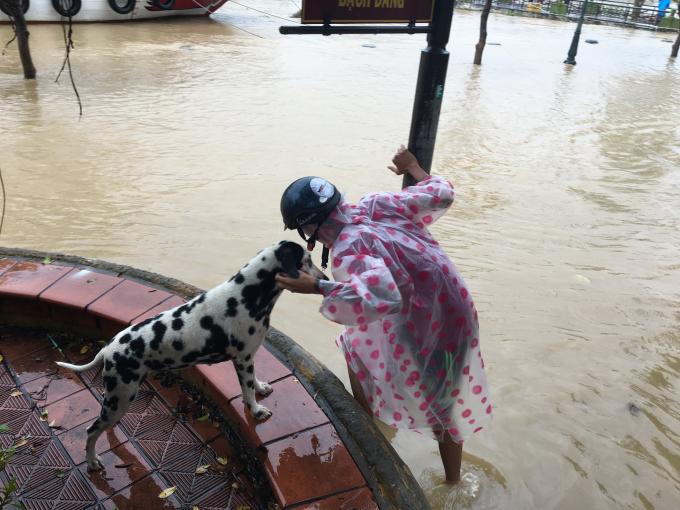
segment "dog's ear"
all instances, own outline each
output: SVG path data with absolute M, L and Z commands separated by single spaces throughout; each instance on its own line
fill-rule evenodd
M 304 250 L 300 245 L 294 242 L 285 242 L 276 249 L 275 254 L 276 258 L 280 261 L 282 268 L 285 273 L 293 278 L 299 278 L 299 268 L 301 267 Z

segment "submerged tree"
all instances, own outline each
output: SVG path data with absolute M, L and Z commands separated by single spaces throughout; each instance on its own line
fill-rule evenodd
M 480 37 L 478 42 L 475 48 L 474 64 L 481 65 L 482 61 L 482 55 L 485 47 L 487 35 L 487 24 L 492 2 L 492 0 L 486 0 L 486 1 L 481 14 L 480 25 Z
M 678 51 L 680 47 L 680 30 L 679 30 L 675 41 L 672 47 L 671 57 L 675 58 L 676 57 L 678 56 Z
M 29 33 L 24 16 L 26 3 L 21 0 L 0 0 L 0 10 L 9 16 L 14 30 L 14 37 L 10 42 L 16 39 L 25 79 L 36 79 L 36 70 L 31 57 L 29 46 Z
M 646 0 L 635 0 L 633 1 L 634 7 L 632 10 L 631 19 L 632 21 L 637 22 L 639 19 L 641 12 L 641 8 L 644 4 Z

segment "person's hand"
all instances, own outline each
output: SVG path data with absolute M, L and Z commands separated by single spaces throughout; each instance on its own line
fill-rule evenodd
M 388 165 L 388 168 L 397 175 L 402 175 L 408 172 L 412 169 L 420 168 L 417 160 L 413 154 L 402 144 L 391 161 L 395 164 L 393 165 Z
M 293 278 L 283 273 L 279 273 L 274 277 L 279 288 L 290 291 L 294 293 L 310 294 L 319 293 L 317 282 L 317 279 L 306 273 L 301 270 L 298 278 Z
M 417 183 L 429 177 L 426 171 L 422 168 L 413 154 L 402 144 L 393 158 L 394 165 L 388 165 L 388 168 L 397 175 L 400 176 L 406 173 L 410 174 Z

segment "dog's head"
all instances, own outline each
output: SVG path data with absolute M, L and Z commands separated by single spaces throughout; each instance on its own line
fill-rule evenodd
M 320 278 L 326 280 L 328 279 L 320 269 L 316 267 L 311 258 L 311 254 L 304 249 L 300 244 L 289 241 L 281 241 L 276 247 L 274 253 L 280 270 L 293 278 L 299 277 L 299 271 L 301 270 L 316 278 Z

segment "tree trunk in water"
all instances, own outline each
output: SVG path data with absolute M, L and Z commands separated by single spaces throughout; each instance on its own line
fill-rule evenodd
M 632 11 L 631 17 L 631 21 L 637 22 L 639 19 L 641 11 L 640 8 L 644 5 L 645 1 L 646 0 L 634 0 L 634 7 Z
M 680 47 L 680 31 L 679 29 L 678 35 L 672 47 L 671 57 L 675 58 L 676 57 L 678 56 L 678 52 Z
M 480 37 L 478 42 L 476 45 L 474 60 L 474 65 L 481 65 L 482 61 L 482 55 L 485 47 L 487 35 L 487 23 L 491 7 L 492 0 L 486 0 L 486 1 L 481 14 L 480 25 Z
M 24 73 L 24 79 L 36 79 L 36 70 L 33 63 L 29 47 L 29 34 L 23 12 L 22 0 L 6 0 L 2 2 L 6 9 L 11 14 L 14 24 L 18 49 Z

